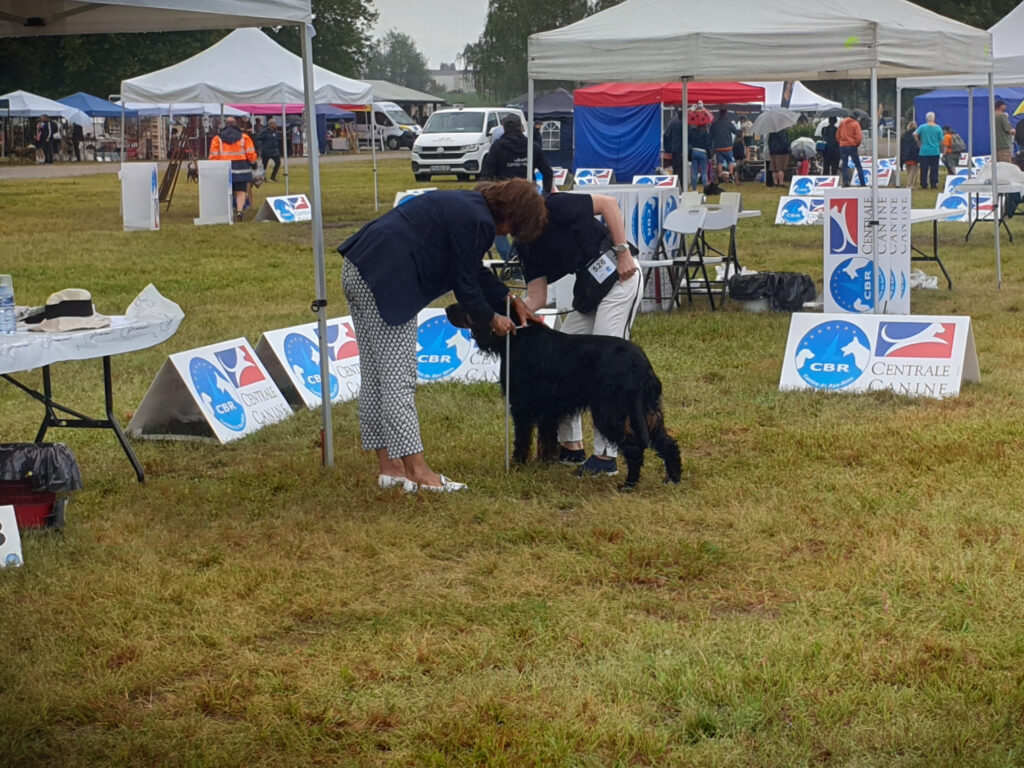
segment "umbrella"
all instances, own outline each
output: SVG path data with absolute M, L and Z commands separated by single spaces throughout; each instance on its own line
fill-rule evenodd
M 795 124 L 799 117 L 798 113 L 785 109 L 773 109 L 762 113 L 754 122 L 754 132 L 763 136 L 789 127 Z
M 857 120 L 870 118 L 867 112 L 861 109 L 854 109 L 850 111 L 850 115 Z
M 820 113 L 821 116 L 826 118 L 831 117 L 845 117 L 849 115 L 849 111 L 841 107 L 835 107 L 826 110 Z
M 816 144 L 814 140 L 809 137 L 800 137 L 791 142 L 790 154 L 795 158 L 799 160 L 809 159 L 815 156 L 816 152 Z

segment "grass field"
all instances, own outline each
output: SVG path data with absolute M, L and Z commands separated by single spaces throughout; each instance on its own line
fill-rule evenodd
M 503 405 L 495 385 L 421 387 L 419 404 L 428 457 L 439 470 L 470 483 L 471 492 L 446 499 L 379 491 L 372 458 L 359 450 L 355 403 L 334 407 L 337 468 L 319 467 L 319 412 L 306 412 L 229 446 L 143 442 L 135 446 L 150 478 L 139 487 L 113 438 L 103 433 L 55 432 L 77 455 L 87 487 L 73 499 L 65 532 L 25 535 L 26 567 L 0 573 L 0 764 L 15 766 L 802 766 L 1007 766 L 1024 764 L 1024 490 L 1020 414 L 1024 347 L 1019 244 L 1004 245 L 1005 285 L 996 292 L 990 227 L 964 243 L 962 226 L 941 225 L 942 252 L 956 289 L 914 293 L 915 313 L 972 315 L 983 380 L 949 401 L 777 392 L 789 317 L 695 308 L 638 318 L 634 331 L 664 383 L 666 420 L 684 452 L 684 483 L 665 488 L 653 453 L 638 492 L 620 496 L 613 480 L 579 481 L 558 465 L 503 471 Z M 89 287 L 100 311 L 118 314 L 148 281 L 183 307 L 186 317 L 177 335 L 163 346 L 114 359 L 117 412 L 127 420 L 168 353 L 311 320 L 313 269 L 308 225 L 195 227 L 196 187 L 182 185 L 159 233 L 121 233 L 115 175 L 0 183 L 0 271 L 13 273 L 19 303 L 40 303 L 63 286 Z M 740 258 L 753 269 L 795 269 L 821 277 L 821 229 L 773 227 L 776 192 L 745 184 L 744 204 L 767 215 L 741 224 Z M 336 244 L 373 214 L 368 163 L 324 165 L 324 203 L 331 315 L 345 314 Z M 98 361 L 56 367 L 57 391 L 73 406 L 99 411 Z M 11 386 L 0 388 L 0 440 L 31 440 L 42 412 Z M 382 200 L 413 184 L 407 160 L 381 166 Z

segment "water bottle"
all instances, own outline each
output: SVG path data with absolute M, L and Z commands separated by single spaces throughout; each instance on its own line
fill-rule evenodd
M 16 313 L 14 300 L 13 285 L 12 279 L 10 275 L 0 275 L 0 334 L 13 334 L 16 329 Z

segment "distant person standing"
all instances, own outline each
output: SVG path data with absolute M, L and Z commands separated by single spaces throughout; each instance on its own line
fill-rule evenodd
M 209 159 L 215 161 L 229 161 L 231 165 L 231 180 L 235 203 L 235 217 L 238 222 L 242 220 L 250 184 L 253 180 L 252 171 L 256 169 L 257 155 L 252 139 L 240 130 L 234 117 L 228 117 L 224 128 L 213 138 L 210 148 Z
M 271 118 L 264 129 L 257 134 L 255 143 L 261 157 L 264 171 L 266 171 L 270 162 L 273 161 L 273 169 L 268 179 L 276 183 L 281 160 L 281 140 L 275 119 Z
M 42 114 L 36 128 L 36 147 L 44 152 L 44 163 L 49 164 L 53 164 L 53 125 L 50 120 L 48 115 Z
M 953 131 L 951 127 L 947 125 L 943 126 L 942 151 L 941 160 L 946 169 L 948 175 L 952 176 L 956 174 L 956 167 L 959 160 L 959 153 L 954 153 L 953 144 Z
M 1006 110 L 1006 102 L 1002 99 L 996 99 L 995 104 L 995 110 L 994 117 L 995 121 L 996 137 L 995 153 L 997 162 L 1012 162 L 1012 147 L 1016 131 L 1011 127 Z
M 680 110 L 675 110 L 673 117 L 666 128 L 663 138 L 664 149 L 669 153 L 672 172 L 681 182 L 683 178 L 682 138 L 683 124 Z
M 516 178 L 529 179 L 530 175 L 527 168 L 527 159 L 528 141 L 524 133 L 522 122 L 517 115 L 508 115 L 501 122 L 504 131 L 500 139 L 494 141 L 483 162 L 480 175 L 481 179 L 500 181 Z M 542 174 L 542 189 L 544 194 L 551 194 L 553 179 L 553 171 L 538 142 L 534 141 L 533 154 L 534 169 Z
M 907 129 L 900 140 L 900 162 L 907 172 L 906 186 L 911 189 L 916 184 L 919 173 L 919 143 L 915 133 L 918 127 L 916 123 L 912 121 L 907 125 Z
M 823 174 L 832 176 L 839 175 L 841 154 L 837 136 L 837 118 L 833 116 L 828 118 L 828 124 L 822 128 L 821 136 L 825 146 L 822 153 L 823 159 Z
M 735 171 L 735 158 L 733 154 L 733 147 L 736 135 L 739 133 L 734 125 L 728 118 L 728 110 L 723 108 L 719 110 L 718 116 L 710 126 L 710 131 L 712 143 L 715 154 L 715 161 L 719 171 L 720 179 L 724 176 L 731 178 Z
M 921 189 L 937 189 L 939 162 L 943 137 L 943 131 L 935 122 L 935 112 L 927 112 L 926 117 L 926 123 L 918 127 L 915 133 L 920 142 L 919 159 L 921 167 Z
M 297 121 L 292 127 L 290 132 L 291 140 L 291 157 L 298 157 L 302 156 L 302 131 L 299 123 Z
M 774 186 L 783 187 L 785 183 L 785 173 L 790 160 L 791 142 L 788 129 L 784 129 L 771 133 L 768 137 L 769 160 Z
M 688 141 L 690 158 L 691 188 L 696 190 L 698 181 L 705 186 L 710 183 L 709 158 L 712 152 L 711 137 L 707 123 L 695 123 L 689 126 L 689 137 Z
M 842 186 L 847 188 L 850 184 L 849 173 L 849 164 L 851 160 L 858 171 L 858 179 L 862 187 L 866 186 L 864 172 L 860 161 L 859 148 L 863 138 L 863 133 L 859 121 L 851 116 L 847 116 L 840 124 L 837 130 L 837 139 L 840 150 L 840 169 Z
M 84 141 L 84 132 L 82 126 L 75 122 L 72 129 L 72 140 L 75 158 L 76 162 L 81 162 L 81 148 Z

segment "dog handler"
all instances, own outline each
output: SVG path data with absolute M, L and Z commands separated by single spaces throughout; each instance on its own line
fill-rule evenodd
M 526 306 L 534 311 L 547 304 L 547 286 L 569 274 L 577 274 L 577 284 L 587 277 L 587 269 L 610 240 L 618 278 L 592 311 L 578 311 L 574 298 L 574 310 L 566 318 L 561 329 L 564 333 L 607 335 L 629 340 L 631 327 L 642 298 L 643 289 L 641 275 L 627 242 L 621 209 L 613 196 L 596 194 L 555 193 L 547 197 L 548 222 L 543 234 L 531 243 L 517 243 L 527 288 Z M 585 461 L 581 414 L 559 424 L 560 459 L 563 463 L 580 465 L 576 473 L 580 476 L 617 475 L 617 447 L 596 430 L 594 436 L 594 454 Z M 604 218 L 604 225 L 596 218 L 599 214 Z M 587 371 L 580 371 L 578 375 L 587 376 Z
M 476 321 L 488 322 L 495 335 L 514 333 L 516 323 L 490 309 L 504 303 L 508 289 L 481 262 L 497 234 L 510 234 L 526 242 L 539 236 L 548 218 L 544 202 L 532 183 L 519 179 L 479 184 L 476 190 L 435 191 L 414 198 L 364 226 L 337 249 L 345 258 L 342 270 L 343 287 L 349 306 L 360 354 L 361 382 L 358 410 L 363 449 L 376 451 L 379 464 L 378 484 L 384 489 L 401 485 L 407 493 L 422 490 L 453 492 L 467 487 L 433 471 L 424 458 L 415 401 L 417 324 L 417 312 L 450 290 Z M 518 296 L 511 303 L 520 323 L 541 321 Z

